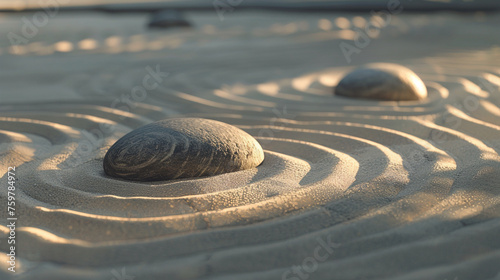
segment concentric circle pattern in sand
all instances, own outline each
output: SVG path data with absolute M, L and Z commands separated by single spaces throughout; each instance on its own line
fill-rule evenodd
M 5 92 L 0 93 L 0 171 L 3 185 L 7 182 L 7 167 L 16 165 L 18 216 L 17 238 L 20 279 L 111 279 L 122 272 L 140 279 L 281 279 L 293 267 L 314 256 L 319 240 L 333 240 L 338 246 L 307 275 L 312 279 L 498 279 L 500 256 L 500 93 L 500 52 L 497 31 L 500 15 L 400 14 L 348 63 L 339 48 L 341 42 L 354 44 L 355 26 L 372 19 L 368 15 L 278 14 L 233 13 L 221 23 L 214 12 L 189 14 L 196 27 L 190 31 L 142 32 L 145 16 L 118 17 L 95 15 L 57 16 L 29 44 L 14 50 L 3 42 L 0 81 Z M 265 163 L 254 169 L 210 177 L 150 183 L 127 182 L 105 176 L 101 164 L 107 149 L 119 138 L 136 127 L 161 119 L 180 116 L 209 118 L 235 125 L 257 138 L 265 151 Z M 399 63 L 413 69 L 425 82 L 429 95 L 425 101 L 381 102 L 332 96 L 332 88 L 343 75 L 356 66 L 373 62 Z M 158 78 L 158 87 L 140 93 L 132 90 L 157 68 L 169 76 Z M 20 20 L 16 15 L 2 18 L 2 31 L 9 30 Z M 71 22 L 71 16 L 88 22 L 88 31 Z M 1 253 L 3 275 L 10 275 L 6 268 L 6 255 Z M 9 233 L 6 226 L 0 226 L 3 240 Z M 2 241 L 0 247 L 4 253 L 9 247 Z

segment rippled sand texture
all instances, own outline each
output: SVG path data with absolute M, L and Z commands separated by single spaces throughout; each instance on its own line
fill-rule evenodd
M 190 31 L 167 31 L 143 32 L 146 16 L 86 14 L 57 15 L 26 45 L 13 50 L 1 36 L 0 103 L 0 173 L 3 187 L 7 184 L 7 167 L 16 165 L 18 216 L 18 279 L 114 279 L 123 274 L 141 279 L 282 279 L 282 274 L 312 258 L 321 238 L 339 245 L 306 276 L 316 279 L 499 279 L 500 247 L 500 53 L 498 31 L 500 15 L 400 14 L 348 63 L 338 48 L 341 41 L 353 44 L 354 26 L 364 26 L 370 15 L 352 15 L 252 13 L 235 11 L 220 22 L 215 12 L 188 14 L 196 27 Z M 258 168 L 206 178 L 159 182 L 151 184 L 121 181 L 104 176 L 101 163 L 107 149 L 126 132 L 153 121 L 174 116 L 204 117 L 233 124 L 256 137 L 265 150 L 265 162 Z M 430 94 L 426 101 L 384 102 L 349 99 L 332 95 L 334 84 L 353 67 L 372 62 L 402 63 L 422 77 Z M 132 91 L 156 65 L 169 74 L 157 89 L 148 90 L 145 96 L 132 95 Z M 20 16 L 0 16 L 2 34 L 20 29 Z M 2 279 L 8 275 L 5 253 L 1 253 Z M 0 225 L 2 241 L 7 237 L 8 229 Z M 0 243 L 1 252 L 7 252 L 6 242 Z M 1 201 L 6 202 L 6 190 L 2 188 Z M 7 211 L 1 210 L 0 217 L 6 222 Z M 106 136 L 97 141 L 93 134 Z

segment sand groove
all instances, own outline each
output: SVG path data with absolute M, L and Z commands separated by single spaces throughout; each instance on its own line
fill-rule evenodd
M 275 21 L 297 27 L 288 33 L 275 26 L 265 33 L 260 22 L 249 23 L 246 14 L 232 18 L 254 26 L 206 34 L 199 30 L 179 36 L 184 45 L 157 50 L 112 54 L 101 60 L 81 50 L 72 51 L 72 59 L 90 59 L 104 70 L 75 66 L 85 74 L 66 73 L 62 63 L 54 65 L 52 71 L 61 75 L 60 82 L 72 92 L 63 102 L 41 85 L 39 99 L 0 103 L 0 174 L 5 182 L 7 166 L 17 165 L 19 224 L 18 232 L 21 279 L 66 279 L 111 279 L 111 270 L 126 267 L 128 274 L 144 279 L 282 279 L 282 274 L 311 257 L 320 239 L 330 238 L 340 246 L 311 273 L 311 279 L 435 279 L 497 279 L 500 256 L 500 154 L 500 74 L 498 49 L 490 48 L 492 36 L 477 36 L 478 51 L 472 48 L 465 39 L 455 39 L 464 46 L 430 50 L 426 57 L 419 58 L 419 45 L 407 47 L 417 57 L 393 57 L 382 50 L 403 39 L 408 40 L 431 27 L 418 25 L 418 15 L 400 17 L 409 30 L 403 31 L 391 23 L 383 40 L 373 43 L 373 51 L 378 60 L 402 63 L 420 75 L 428 88 L 429 97 L 423 101 L 383 102 L 349 99 L 332 95 L 332 88 L 349 67 L 338 53 L 332 54 L 334 60 L 323 58 L 339 41 L 324 34 L 314 26 L 322 15 L 306 15 L 307 26 L 284 15 L 263 19 L 271 26 Z M 104 175 L 101 162 L 108 148 L 118 139 L 131 130 L 153 121 L 174 116 L 206 117 L 235 125 L 254 136 L 265 150 L 265 162 L 257 168 L 212 177 L 145 183 L 116 180 Z M 169 75 L 158 88 L 147 92 L 147 98 L 128 106 L 114 107 L 112 103 L 142 82 L 145 66 L 158 63 L 179 65 L 179 69 L 169 68 Z M 461 22 L 458 16 L 443 14 L 447 21 L 440 26 L 445 32 Z M 492 15 L 486 18 L 492 25 L 470 23 L 493 33 L 499 20 Z M 148 35 L 145 42 L 175 37 L 177 33 Z M 32 54 L 18 57 L 28 69 Z M 0 225 L 0 238 L 8 236 L 8 228 Z M 199 24 L 208 24 L 212 19 L 201 16 Z M 0 71 L 0 79 L 8 81 L 9 75 Z M 248 34 L 258 34 L 251 43 L 247 41 Z M 362 56 L 362 62 L 372 62 L 373 58 Z M 429 16 L 429 26 L 439 19 Z M 110 54 L 104 47 L 94 51 Z M 7 245 L 1 242 L 0 247 L 4 253 Z M 43 72 L 36 67 L 30 73 Z

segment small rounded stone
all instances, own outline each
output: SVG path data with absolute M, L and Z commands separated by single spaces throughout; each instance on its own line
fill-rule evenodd
M 149 28 L 162 28 L 162 29 L 178 27 L 191 27 L 191 25 L 181 12 L 176 10 L 160 10 L 160 11 L 153 13 L 149 22 L 148 25 Z
M 412 70 L 400 65 L 388 63 L 376 63 L 363 66 L 349 73 L 340 80 L 334 91 L 335 95 L 357 98 L 361 98 L 381 100 L 398 101 L 420 100 L 427 97 L 427 90 L 423 82 Z
M 248 169 L 256 167 L 261 164 L 264 159 L 264 154 L 261 146 L 253 137 L 242 130 L 226 123 L 213 120 L 198 118 L 177 118 L 158 121 L 144 126 L 132 131 L 121 138 L 110 148 L 105 156 L 103 164 L 104 170 L 107 175 L 118 178 L 137 181 L 151 181 L 208 176 Z

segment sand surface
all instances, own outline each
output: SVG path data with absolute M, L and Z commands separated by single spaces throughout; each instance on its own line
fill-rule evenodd
M 242 12 L 235 10 L 220 21 L 215 12 L 187 14 L 195 26 L 192 30 L 144 31 L 147 15 L 58 14 L 22 47 L 11 48 L 5 35 L 0 38 L 0 178 L 2 203 L 6 203 L 7 167 L 16 166 L 17 238 L 17 273 L 21 279 L 302 279 L 290 270 L 296 265 L 310 279 L 500 279 L 500 55 L 499 38 L 500 14 L 402 14 L 392 17 L 390 24 L 347 62 L 339 47 L 340 42 L 354 45 L 355 26 L 363 26 L 370 14 L 293 14 Z M 105 177 L 101 162 L 108 148 L 128 131 L 156 120 L 181 116 L 210 118 L 235 125 L 257 138 L 265 151 L 265 162 L 258 168 L 206 178 L 149 183 L 128 182 Z M 370 62 L 399 63 L 414 70 L 425 82 L 430 96 L 425 101 L 381 102 L 332 97 L 332 88 L 345 73 L 355 67 Z M 0 15 L 0 34 L 21 33 L 21 17 L 29 15 Z M 0 226 L 1 280 L 13 276 L 7 269 L 7 226 Z M 169 75 L 158 76 L 157 88 L 139 91 L 145 78 L 155 68 Z M 319 261 L 316 248 L 329 241 L 336 244 L 331 251 L 323 250 Z M 1 209 L 0 217 L 6 225 L 7 212 Z

